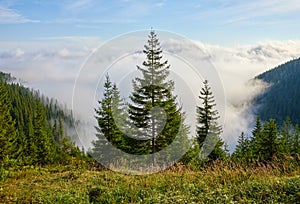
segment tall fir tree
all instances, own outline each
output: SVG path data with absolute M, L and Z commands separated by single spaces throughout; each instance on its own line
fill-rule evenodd
M 174 89 L 174 82 L 168 79 L 170 71 L 170 66 L 167 60 L 163 60 L 162 51 L 159 40 L 155 32 L 151 31 L 148 37 L 147 43 L 144 47 L 143 53 L 146 55 L 146 59 L 141 66 L 137 66 L 137 69 L 141 72 L 142 76 L 138 77 L 133 80 L 133 91 L 130 97 L 131 101 L 129 105 L 129 116 L 134 126 L 137 127 L 133 133 L 133 137 L 141 141 L 134 151 L 139 154 L 153 154 L 153 162 L 155 162 L 154 153 L 158 152 L 168 146 L 175 139 L 176 135 L 181 134 L 182 138 L 186 137 L 186 126 L 184 125 L 184 118 L 181 109 L 176 102 L 176 97 L 173 93 Z M 179 131 L 185 126 L 185 131 Z
M 216 106 L 213 94 L 207 80 L 203 81 L 204 87 L 201 88 L 199 99 L 202 101 L 202 105 L 197 107 L 197 116 L 196 139 L 201 150 L 200 155 L 201 159 L 202 158 L 207 156 L 209 160 L 222 159 L 226 158 L 226 154 L 222 147 L 224 143 L 220 137 L 222 130 L 221 126 L 219 125 L 217 121 L 219 118 L 218 111 L 213 109 Z

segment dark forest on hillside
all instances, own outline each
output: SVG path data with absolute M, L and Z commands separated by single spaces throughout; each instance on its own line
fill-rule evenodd
M 300 122 L 300 107 L 299 103 L 300 97 L 300 59 L 294 59 L 264 73 L 256 77 L 257 78 L 269 83 L 270 87 L 266 91 L 256 98 L 255 103 L 259 108 L 256 115 L 259 115 L 263 121 L 267 120 L 271 118 L 275 119 L 276 123 L 282 125 L 286 118 L 286 116 L 290 118 L 293 124 L 296 124 Z
M 21 165 L 42 164 L 46 164 L 66 162 L 70 156 L 80 155 L 80 151 L 71 140 L 67 130 L 74 128 L 74 120 L 71 111 L 65 109 L 59 104 L 57 100 L 46 97 L 38 91 L 31 90 L 18 83 L 15 83 L 16 79 L 9 74 L 0 72 L 0 102 L 1 106 L 0 111 L 0 150 L 0 160 L 2 165 L 12 165 L 17 164 Z

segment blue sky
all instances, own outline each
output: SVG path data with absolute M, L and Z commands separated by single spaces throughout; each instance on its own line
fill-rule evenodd
M 221 44 L 225 45 L 245 43 L 250 43 L 267 40 L 292 40 L 299 39 L 300 29 L 300 5 L 298 0 L 254 0 L 250 1 L 238 0 L 202 0 L 195 1 L 163 0 L 146 0 L 142 1 L 136 0 L 113 0 L 109 1 L 95 0 L 54 0 L 50 1 L 32 0 L 4 0 L 0 2 L 0 41 L 30 41 L 48 38 L 55 38 L 71 36 L 98 37 L 103 40 L 107 40 L 124 33 L 152 28 L 169 31 L 177 33 L 191 39 L 214 44 Z

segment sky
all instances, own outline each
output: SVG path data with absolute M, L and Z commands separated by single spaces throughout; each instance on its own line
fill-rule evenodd
M 202 60 L 208 60 L 211 68 L 217 72 L 217 79 L 221 82 L 223 94 L 215 93 L 218 102 L 224 110 L 218 110 L 222 114 L 223 124 L 223 137 L 232 150 L 238 137 L 242 131 L 250 134 L 254 119 L 252 101 L 255 96 L 265 90 L 267 85 L 258 81 L 251 81 L 256 75 L 300 56 L 300 7 L 299 0 L 213 0 L 189 1 L 165 0 L 157 1 L 113 0 L 109 1 L 93 0 L 55 0 L 51 1 L 29 0 L 0 0 L 0 71 L 8 72 L 22 81 L 24 85 L 39 90 L 47 96 L 56 98 L 70 108 L 74 107 L 73 100 L 75 86 L 81 73 L 88 64 L 92 64 L 89 75 L 83 82 L 79 95 L 83 102 L 79 106 L 78 116 L 88 121 L 94 121 L 82 132 L 90 138 L 94 133 L 93 126 L 95 122 L 93 110 L 95 104 L 82 100 L 90 97 L 95 102 L 95 91 L 101 83 L 99 71 L 103 74 L 114 60 L 117 60 L 116 66 L 122 65 L 125 71 L 135 69 L 137 65 L 142 63 L 144 56 L 133 51 L 141 51 L 147 39 L 147 32 L 152 28 L 158 32 L 158 36 L 162 41 L 162 48 L 170 54 L 166 56 L 178 66 L 188 64 L 171 57 L 170 53 L 179 56 L 183 56 L 191 62 Z M 188 83 L 193 79 L 183 73 L 172 64 L 178 75 L 185 76 L 180 79 Z M 191 87 L 195 99 L 195 92 L 200 89 L 201 83 Z M 174 37 L 173 41 L 163 38 L 166 33 L 170 36 Z M 189 112 L 194 112 L 194 104 L 186 108 Z M 123 53 L 129 57 L 118 58 L 118 54 Z M 122 78 L 130 81 L 133 74 Z M 121 89 L 131 84 L 123 82 Z M 119 50 L 104 49 L 110 46 Z M 98 61 L 92 61 L 95 56 L 99 56 Z M 185 43 L 184 39 L 188 39 L 191 43 Z M 89 141 L 81 141 L 87 145 Z M 139 35 L 145 31 L 144 35 Z M 134 47 L 137 43 L 138 48 Z
M 152 27 L 159 30 L 165 30 L 177 33 L 191 39 L 203 41 L 208 43 L 228 45 L 254 42 L 264 40 L 278 40 L 297 39 L 300 29 L 300 5 L 298 0 L 254 0 L 250 1 L 238 0 L 216 0 L 212 1 L 208 0 L 189 1 L 169 0 L 147 0 L 143 1 L 135 0 L 113 0 L 109 1 L 99 0 L 55 0 L 51 1 L 31 0 L 2 0 L 0 3 L 0 23 L 1 29 L 0 36 L 0 40 L 5 41 L 29 41 L 48 38 L 72 36 L 98 37 L 103 40 L 107 40 L 119 35 L 137 30 L 149 29 Z

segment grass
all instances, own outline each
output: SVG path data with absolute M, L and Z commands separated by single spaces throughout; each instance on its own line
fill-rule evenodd
M 296 203 L 300 201 L 300 169 L 298 165 L 276 164 L 262 165 L 254 167 L 245 167 L 220 163 L 200 170 L 191 170 L 182 166 L 173 167 L 163 172 L 150 175 L 134 176 L 125 175 L 106 170 L 99 171 L 89 167 L 83 162 L 74 162 L 73 164 L 62 166 L 37 167 L 33 166 L 22 167 L 18 167 L 0 171 L 2 175 L 2 180 L 0 183 L 0 203 Z

